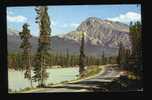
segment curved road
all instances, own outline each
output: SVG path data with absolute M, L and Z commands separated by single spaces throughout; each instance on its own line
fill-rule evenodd
M 44 88 L 37 90 L 31 92 L 35 93 L 41 93 L 56 92 L 90 92 L 98 90 L 106 91 L 106 87 L 105 89 L 104 84 L 108 83 L 113 81 L 114 78 L 118 78 L 120 75 L 120 71 L 116 68 L 118 67 L 114 67 L 117 65 L 107 65 L 109 66 L 105 66 L 105 70 L 104 73 L 100 74 L 97 76 L 89 79 L 83 80 L 79 82 L 71 83 L 67 83 L 60 86 L 52 87 L 48 88 Z

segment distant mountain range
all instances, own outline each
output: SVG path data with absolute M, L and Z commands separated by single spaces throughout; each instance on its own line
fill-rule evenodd
M 120 41 L 122 41 L 125 46 L 126 47 L 130 47 L 129 34 L 128 36 L 129 28 L 126 24 L 123 24 L 118 22 L 114 22 L 106 20 L 102 20 L 98 18 L 94 17 L 90 17 L 84 21 L 78 26 L 76 30 L 69 33 L 64 36 L 64 38 L 66 38 L 77 41 L 78 42 L 80 42 L 79 33 L 81 31 L 87 32 L 86 33 L 85 40 L 87 41 L 84 41 L 88 44 L 95 45 L 107 48 L 117 48 L 119 40 Z
M 59 52 L 66 53 L 67 48 L 69 52 L 72 53 L 78 54 L 79 53 L 80 41 L 79 32 L 82 31 L 86 32 L 85 39 L 85 53 L 88 55 L 100 56 L 102 55 L 102 51 L 104 50 L 106 55 L 109 56 L 113 55 L 117 55 L 118 49 L 118 42 L 121 41 L 123 42 L 124 46 L 130 48 L 131 44 L 129 40 L 129 29 L 128 25 L 118 22 L 113 22 L 108 20 L 104 20 L 94 17 L 89 17 L 78 26 L 77 29 L 62 36 L 63 37 L 56 36 L 52 36 L 51 39 L 51 52 Z M 20 50 L 19 46 L 21 42 L 18 33 L 19 32 L 14 29 L 10 28 L 7 29 L 8 39 L 8 52 L 20 52 Z M 38 46 L 38 37 L 34 37 L 34 35 L 31 39 L 32 47 L 32 51 L 35 52 Z

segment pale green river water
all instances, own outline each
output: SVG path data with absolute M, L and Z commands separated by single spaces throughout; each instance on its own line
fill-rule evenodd
M 47 69 L 48 75 L 49 73 L 49 77 L 46 81 L 46 84 L 54 83 L 52 84 L 59 83 L 64 81 L 68 81 L 72 80 L 77 79 L 77 75 L 79 75 L 79 68 L 56 68 L 52 69 Z M 30 87 L 30 82 L 29 80 L 24 78 L 24 72 L 26 71 L 21 71 L 9 70 L 8 75 L 8 88 L 14 91 L 14 90 L 18 90 L 17 91 L 24 88 L 29 87 Z M 34 83 L 33 81 L 33 84 L 34 88 L 37 84 L 38 83 Z

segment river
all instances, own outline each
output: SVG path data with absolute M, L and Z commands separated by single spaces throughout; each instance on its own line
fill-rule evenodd
M 50 84 L 50 83 L 54 84 L 59 83 L 64 81 L 68 81 L 72 80 L 77 79 L 77 75 L 79 75 L 79 68 L 77 67 L 75 68 L 59 68 L 47 69 L 47 71 L 49 75 L 48 79 L 46 80 L 46 84 Z M 29 80 L 24 78 L 24 72 L 26 71 L 20 71 L 10 70 L 9 68 L 8 75 L 8 85 L 9 89 L 10 89 L 14 91 L 16 90 L 17 91 L 24 88 L 29 87 L 30 87 L 30 82 Z M 35 82 L 33 82 L 33 85 L 34 87 L 38 84 Z

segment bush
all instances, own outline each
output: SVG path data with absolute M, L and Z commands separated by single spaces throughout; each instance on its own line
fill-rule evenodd
M 23 89 L 20 90 L 23 91 L 27 91 L 33 89 L 29 87 L 27 87 Z
M 70 81 L 65 80 L 67 81 L 63 81 L 60 83 L 66 83 Z
M 87 77 L 94 75 L 98 73 L 103 69 L 98 67 L 100 66 L 92 66 L 90 67 L 85 70 L 83 76 L 82 74 L 82 78 Z
M 12 92 L 12 89 L 8 89 L 8 92 Z
M 23 89 L 21 89 L 18 91 L 16 92 L 21 92 L 28 91 L 33 89 L 35 88 L 27 87 Z
M 50 85 L 55 85 L 53 83 L 49 83 L 51 84 L 47 84 Z

